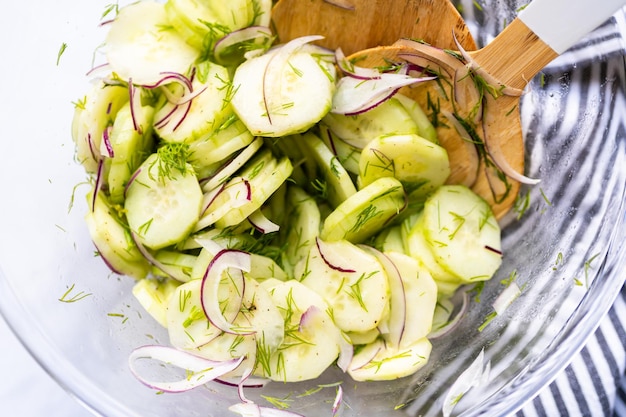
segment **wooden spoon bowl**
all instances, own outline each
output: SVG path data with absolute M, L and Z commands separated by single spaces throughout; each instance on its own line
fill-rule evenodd
M 425 75 L 437 75 L 437 81 L 424 82 L 413 88 L 405 87 L 402 92 L 415 99 L 430 116 L 442 144 L 448 152 L 452 172 L 448 182 L 466 184 L 490 203 L 497 218 L 502 218 L 514 205 L 521 183 L 535 184 L 539 182 L 524 176 L 524 146 L 519 109 L 520 95 L 527 84 L 542 68 L 613 14 L 626 0 L 605 0 L 601 3 L 590 0 L 533 0 L 487 47 L 477 50 L 467 27 L 452 3 L 446 0 L 279 0 L 273 10 L 273 24 L 280 41 L 284 42 L 300 36 L 315 34 L 326 36 L 322 45 L 332 49 L 340 48 L 355 62 L 364 67 L 386 67 L 390 62 L 409 62 L 420 67 Z

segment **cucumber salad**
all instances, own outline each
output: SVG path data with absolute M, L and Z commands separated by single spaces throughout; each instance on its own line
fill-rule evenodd
M 409 376 L 425 365 L 432 349 L 429 339 L 449 318 L 444 312 L 447 301 L 460 286 L 490 279 L 501 264 L 500 228 L 489 205 L 466 186 L 447 183 L 450 167 L 446 150 L 438 144 L 437 133 L 423 109 L 400 89 L 419 82 L 432 82 L 433 77 L 393 64 L 384 69 L 360 68 L 341 53 L 316 46 L 317 34 L 282 43 L 272 35 L 270 20 L 272 0 L 168 0 L 164 3 L 143 0 L 121 8 L 108 23 L 104 47 L 107 63 L 92 70 L 93 88 L 77 102 L 72 126 L 77 158 L 92 179 L 85 222 L 98 252 L 113 272 L 136 279 L 132 292 L 140 304 L 169 333 L 169 346 L 140 346 L 131 354 L 130 367 L 140 381 L 160 391 L 179 392 L 219 379 L 241 385 L 247 380 L 291 382 L 317 378 L 329 367 L 338 366 L 355 381 L 389 380 Z M 188 371 L 181 381 L 156 381 L 143 377 L 134 364 L 146 358 L 176 364 Z M 232 409 L 245 414 L 246 400 Z

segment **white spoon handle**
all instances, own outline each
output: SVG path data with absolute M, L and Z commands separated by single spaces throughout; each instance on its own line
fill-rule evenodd
M 619 9 L 626 4 L 626 0 L 534 0 L 518 14 L 518 18 L 536 34 L 545 43 L 560 55 L 587 34 L 603 23 Z

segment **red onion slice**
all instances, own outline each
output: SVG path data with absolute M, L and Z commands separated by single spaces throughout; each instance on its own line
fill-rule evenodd
M 479 354 L 472 363 L 457 379 L 452 385 L 444 399 L 442 411 L 444 417 L 449 417 L 451 414 L 453 409 L 461 398 L 466 393 L 472 388 L 486 383 L 489 377 L 490 365 L 489 363 L 483 367 L 484 357 L 484 350 L 483 348 Z
M 453 39 L 459 52 L 465 61 L 468 68 L 484 80 L 485 84 L 498 88 L 495 89 L 505 95 L 514 96 L 522 96 L 523 90 L 506 86 L 488 72 L 482 68 L 462 46 L 459 42 L 454 31 L 452 32 Z
M 382 73 L 379 78 L 364 79 L 348 76 L 341 78 L 337 84 L 337 89 L 333 97 L 331 112 L 337 114 L 354 115 L 372 108 L 383 102 L 392 96 L 402 87 L 417 83 L 435 79 L 437 77 L 425 77 L 415 78 L 408 75 L 393 73 Z
M 484 99 L 489 101 L 486 106 L 483 106 L 483 128 L 485 149 L 498 169 L 508 177 L 523 184 L 532 185 L 538 184 L 541 180 L 530 178 L 516 171 L 508 162 L 500 147 L 500 137 L 494 134 L 495 132 L 490 128 L 496 121 L 494 120 L 496 116 L 488 111 L 486 109 L 491 101 L 496 100 L 487 94 Z
M 316 245 L 321 257 L 329 268 L 339 271 L 339 272 L 352 273 L 356 272 L 356 270 L 348 267 L 341 266 L 339 261 L 346 261 L 343 259 L 339 259 L 333 256 L 335 252 L 329 247 L 330 245 L 322 240 L 318 237 L 316 240 Z
M 185 282 L 189 281 L 189 277 L 184 275 L 180 271 L 175 268 L 170 267 L 164 264 L 157 259 L 141 242 L 136 233 L 131 230 L 131 236 L 137 248 L 144 258 L 152 265 L 169 277 L 180 282 Z
M 466 290 L 461 292 L 462 299 L 460 307 L 452 319 L 449 319 L 446 324 L 432 332 L 428 336 L 429 339 L 435 339 L 443 336 L 449 333 L 457 327 L 461 320 L 466 314 L 469 307 L 469 296 Z
M 342 333 L 340 341 L 339 342 L 339 346 L 340 350 L 337 360 L 337 365 L 342 371 L 346 372 L 351 363 L 354 356 L 354 346 L 347 340 Z
M 98 163 L 97 171 L 93 193 L 91 205 L 91 212 L 95 211 L 96 198 L 102 187 L 104 179 L 103 180 L 104 172 L 103 174 L 104 168 L 104 162 L 101 158 Z
M 115 157 L 114 156 L 114 151 L 113 147 L 111 143 L 110 137 L 113 127 L 112 125 L 108 125 L 103 131 L 102 137 L 101 148 L 100 153 L 104 156 L 111 158 Z
M 280 226 L 274 223 L 266 217 L 262 211 L 258 209 L 249 216 L 248 220 L 252 226 L 260 232 L 266 234 L 273 233 L 279 231 Z
M 350 370 L 354 371 L 358 370 L 370 364 L 381 350 L 385 348 L 384 341 L 380 338 L 375 341 L 365 346 L 359 353 L 359 355 L 355 356 L 355 360 L 358 357 L 360 361 L 353 361 L 350 365 Z
M 233 31 L 223 37 L 215 43 L 214 47 L 213 54 L 217 62 L 223 65 L 236 64 L 232 59 L 229 60 L 226 55 L 230 49 L 236 47 L 239 43 L 243 49 L 250 51 L 259 49 L 262 51 L 267 49 L 271 44 L 274 37 L 270 29 L 265 26 L 250 26 L 245 28 Z M 245 43 L 253 43 L 257 48 L 244 47 Z M 241 57 L 245 58 L 245 52 Z
M 166 392 L 175 393 L 187 391 L 210 382 L 216 378 L 232 371 L 238 367 L 244 359 L 244 357 L 236 358 L 224 361 L 212 361 L 171 347 L 155 345 L 147 345 L 134 349 L 129 356 L 129 366 L 132 373 L 141 383 L 151 388 Z M 141 359 L 150 359 L 169 364 L 187 371 L 185 377 L 181 380 L 169 382 L 165 381 L 157 381 L 146 378 L 141 375 L 136 366 L 136 362 Z
M 333 402 L 332 411 L 332 415 L 333 417 L 337 417 L 339 414 L 340 409 L 343 402 L 343 390 L 341 385 L 337 386 L 337 391 L 336 396 Z
M 335 52 L 335 60 L 340 70 L 346 75 L 359 79 L 363 80 L 370 79 L 381 79 L 381 73 L 377 70 L 372 68 L 360 67 L 356 66 L 349 61 L 343 52 L 341 48 L 337 48 Z
M 353 2 L 349 0 L 324 0 L 324 2 L 343 9 L 352 11 L 356 8 Z
M 252 331 L 239 328 L 232 323 L 238 314 L 242 304 L 245 287 L 245 280 L 242 272 L 249 272 L 251 268 L 251 254 L 242 251 L 229 249 L 224 249 L 217 253 L 209 264 L 202 279 L 201 292 L 201 303 L 205 314 L 211 323 L 224 332 L 234 334 L 252 334 Z M 229 273 L 231 296 L 228 300 L 228 304 L 224 307 L 220 306 L 219 293 L 220 285 L 225 272 Z

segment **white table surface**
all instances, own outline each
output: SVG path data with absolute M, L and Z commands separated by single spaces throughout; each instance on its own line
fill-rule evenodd
M 39 417 L 89 417 L 93 415 L 66 392 L 49 376 L 29 354 L 10 329 L 2 317 L 0 317 L 0 367 L 0 416 Z

